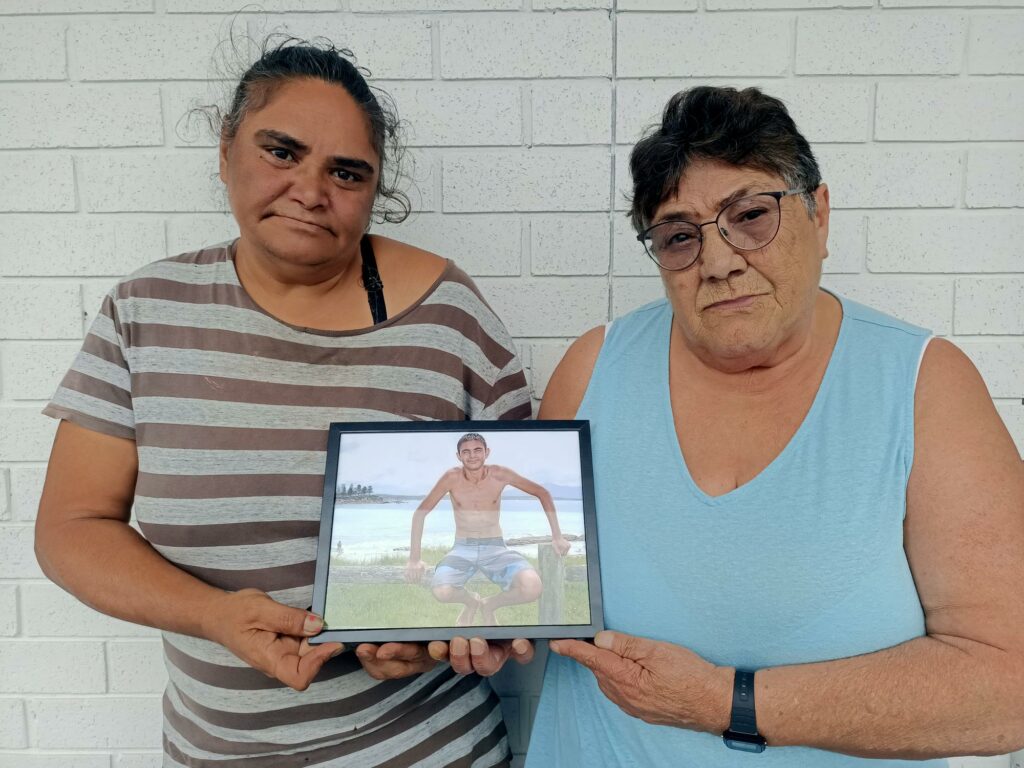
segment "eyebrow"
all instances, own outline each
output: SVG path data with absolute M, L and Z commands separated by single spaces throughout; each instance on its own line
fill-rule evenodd
M 675 209 L 666 212 L 653 221 L 652 225 L 666 221 L 677 220 L 690 221 L 697 218 L 695 212 L 684 209 Z M 721 211 L 722 209 L 736 200 L 751 194 L 756 194 L 750 186 L 744 186 L 734 191 L 725 197 L 717 201 L 714 206 L 716 211 Z
M 309 147 L 299 140 L 285 133 L 271 129 L 261 129 L 254 134 L 257 141 L 271 140 L 298 154 L 305 154 L 309 152 Z M 355 170 L 359 170 L 372 175 L 375 170 L 372 164 L 360 158 L 353 158 L 342 156 L 333 156 L 330 160 L 332 166 Z

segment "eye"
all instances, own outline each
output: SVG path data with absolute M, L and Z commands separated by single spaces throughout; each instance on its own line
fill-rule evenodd
M 741 211 L 738 217 L 738 221 L 753 221 L 768 213 L 767 209 L 763 207 L 756 207 Z
M 362 176 L 344 168 L 338 168 L 332 171 L 332 174 L 340 181 L 348 183 L 352 183 L 359 182 L 363 180 Z
M 683 231 L 672 233 L 667 240 L 667 243 L 672 244 L 682 244 L 687 242 L 693 238 L 691 233 Z
M 291 151 L 283 147 L 277 146 L 268 146 L 263 149 L 275 159 L 285 162 L 289 162 L 295 159 Z

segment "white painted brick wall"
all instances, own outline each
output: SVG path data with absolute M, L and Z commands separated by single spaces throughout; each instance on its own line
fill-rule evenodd
M 33 699 L 26 700 L 26 708 L 33 745 L 44 749 L 123 748 L 144 748 L 159 743 L 162 717 L 159 696 L 112 696 Z
M 379 233 L 400 239 L 421 248 L 445 255 L 454 260 L 464 269 L 472 275 L 503 276 L 520 275 L 522 271 L 522 224 L 519 216 L 507 214 L 440 215 L 426 214 L 415 214 L 402 224 L 384 224 L 374 229 Z
M 67 75 L 67 61 L 65 39 L 65 23 L 58 19 L 28 19 L 0 18 L 0 50 L 4 51 L 0 59 L 0 81 L 33 81 L 64 80 Z
M 4 184 L 0 185 L 0 212 L 39 211 L 45 212 L 72 211 L 76 209 L 76 197 L 72 157 L 64 153 L 31 154 L 19 153 L 0 153 L 0 175 L 4 180 Z M 47 179 L 45 184 L 38 183 L 41 178 Z
M 158 640 L 127 640 L 123 641 L 111 641 L 106 644 L 110 693 L 162 693 L 166 684 L 168 676 L 164 663 L 162 643 Z
M 446 78 L 524 78 L 579 77 L 610 76 L 612 60 L 611 38 L 612 26 L 608 14 L 599 12 L 577 13 L 568 12 L 561 14 L 536 13 L 527 15 L 507 14 L 464 17 L 455 16 L 441 21 L 441 75 Z
M 1024 301 L 1020 301 L 1024 293 L 1024 278 L 986 277 L 966 277 L 955 280 L 956 301 L 955 306 L 955 333 L 960 334 L 995 334 L 1024 336 Z
M 972 74 L 1024 74 L 1024 19 L 1018 14 L 993 14 L 991 15 L 978 15 L 971 20 L 970 49 L 968 64 L 968 72 Z
M 0 698 L 0 749 L 20 749 L 28 746 L 27 732 L 22 699 Z
M 46 400 L 52 397 L 68 368 L 68 361 L 73 358 L 80 347 L 81 343 L 53 342 L 27 342 L 7 342 L 0 344 L 2 356 L 2 367 L 0 373 L 4 398 L 11 400 Z
M 979 213 L 975 215 L 951 216 L 949 212 L 935 213 L 872 213 L 868 219 L 867 236 L 867 267 L 872 272 L 947 272 L 1018 272 L 1023 264 L 1018 234 L 1022 218 L 1016 213 Z
M 158 89 L 154 86 L 133 86 L 119 84 L 115 86 L 91 86 L 57 85 L 23 87 L 9 86 L 0 89 L 0 115 L 5 127 L 5 146 L 10 148 L 155 146 L 163 143 Z M 44 132 L 39 129 L 44 122 L 49 126 Z M 133 119 L 124 119 L 131 114 Z
M 104 659 L 104 644 L 99 641 L 41 641 L 34 639 L 17 639 L 0 642 L 0 676 L 7 691 L 24 694 L 51 693 L 104 693 L 107 687 L 107 677 Z
M 916 147 L 896 149 L 874 146 L 838 147 L 818 145 L 814 148 L 822 169 L 823 178 L 830 187 L 832 207 L 837 209 L 852 208 L 885 208 L 952 207 L 956 205 L 961 193 L 961 153 L 954 149 L 933 149 Z
M 539 215 L 532 217 L 531 232 L 531 271 L 533 275 L 604 275 L 608 273 L 609 261 L 609 222 L 606 214 L 583 214 L 571 218 Z
M 623 14 L 619 16 L 617 34 L 617 75 L 624 77 L 677 77 L 682 73 L 692 77 L 751 76 L 782 76 L 791 66 L 793 19 L 772 14 L 761 17 L 745 16 L 692 15 L 680 13 L 651 15 L 637 14 Z
M 421 16 L 376 17 L 333 13 L 327 15 L 297 14 L 258 20 L 249 25 L 254 38 L 260 39 L 264 31 L 280 31 L 307 38 L 325 35 L 338 46 L 351 49 L 357 56 L 360 65 L 369 69 L 375 79 L 411 80 L 430 79 L 433 71 L 432 26 L 440 23 L 437 18 Z M 386 44 L 367 44 L 367 41 L 386 41 Z
M 922 10 L 917 12 L 884 14 L 869 12 L 822 14 L 807 14 L 799 17 L 795 67 L 798 74 L 826 74 L 837 75 L 858 74 L 891 75 L 954 74 L 960 70 L 968 22 L 963 16 Z
M 610 163 L 607 150 L 569 148 L 560 150 L 546 149 L 467 152 L 445 158 L 443 176 L 443 204 L 445 212 L 524 210 L 529 211 L 595 211 L 607 208 Z
M 45 465 L 16 464 L 9 469 L 11 505 L 11 518 L 16 521 L 35 521 L 36 514 L 45 476 Z
M 195 212 L 227 211 L 227 199 L 217 176 L 217 158 L 215 153 L 198 149 L 182 153 L 144 154 L 118 154 L 96 153 L 81 157 L 79 161 L 83 180 L 82 193 L 85 209 L 92 212 L 166 211 Z
M 1019 105 L 1024 102 L 1024 82 L 1017 80 L 988 80 L 981 82 L 954 81 L 920 82 L 884 82 L 879 84 L 876 108 L 876 139 L 882 141 L 947 141 L 1024 140 L 1024 122 Z M 978 113 L 986 113 L 988 120 L 977 121 Z M 942 114 L 943 119 L 936 121 L 935 114 Z
M 36 282 L 21 281 L 0 283 L 0 326 L 3 330 L 3 337 L 9 339 L 67 339 L 80 337 L 80 319 L 81 307 L 76 285 L 68 282 Z
M 397 85 L 388 89 L 398 108 L 400 117 L 407 122 L 407 142 L 416 146 L 518 145 L 522 140 L 522 90 L 515 83 L 469 83 L 447 82 L 434 84 L 418 83 Z
M 10 470 L 6 468 L 0 469 L 0 520 L 7 520 L 11 519 L 10 482 L 9 476 Z M 0 360 L 0 366 L 2 366 L 2 360 Z
M 62 752 L 58 754 L 23 753 L 9 754 L 0 753 L 0 768 L 109 768 L 111 758 L 108 754 Z
M 967 207 L 974 208 L 1024 207 L 1024 149 L 1018 144 L 973 148 L 968 151 L 967 174 L 965 189 L 965 202 Z
M 0 585 L 0 636 L 11 637 L 17 634 L 18 630 L 17 585 L 13 584 Z
M 266 0 L 239 13 L 237 0 L 0 0 L 0 402 L 0 768 L 156 768 L 160 765 L 159 692 L 166 677 L 157 632 L 100 615 L 43 579 L 32 554 L 32 529 L 55 424 L 39 415 L 114 279 L 153 259 L 232 238 L 237 232 L 216 174 L 215 137 L 185 115 L 193 105 L 222 101 L 241 62 L 220 45 L 229 32 L 258 38 L 267 30 L 326 36 L 353 50 L 395 100 L 410 129 L 414 205 L 419 213 L 406 223 L 374 229 L 453 258 L 471 274 L 515 335 L 537 399 L 573 336 L 663 294 L 660 281 L 624 216 L 629 192 L 628 150 L 674 92 L 698 84 L 758 86 L 785 101 L 819 157 L 834 209 L 824 284 L 851 297 L 931 328 L 959 343 L 980 369 L 1006 425 L 1024 452 L 1024 211 L 1024 0 L 502 0 Z M 497 680 L 516 753 L 523 753 L 536 704 L 539 666 L 505 671 Z M 1005 758 L 952 760 L 952 768 L 1010 768 Z
M 606 81 L 538 81 L 532 85 L 532 138 L 534 144 L 545 145 L 608 144 L 610 140 L 612 92 L 610 83 Z
M 107 216 L 90 217 L 41 215 L 0 217 L 0 241 L 5 245 L 0 252 L 0 275 L 11 277 L 110 276 L 119 278 L 151 261 L 152 253 L 165 251 L 164 218 Z

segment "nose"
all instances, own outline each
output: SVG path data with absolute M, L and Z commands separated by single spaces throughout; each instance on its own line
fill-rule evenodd
M 326 189 L 326 181 L 316 168 L 310 165 L 301 164 L 294 169 L 294 173 L 289 191 L 290 197 L 301 205 L 305 210 L 311 210 L 325 205 L 327 196 Z
M 724 280 L 745 271 L 748 265 L 745 257 L 736 249 L 724 239 L 716 225 L 713 232 L 705 235 L 699 259 L 700 275 L 702 279 L 715 280 Z

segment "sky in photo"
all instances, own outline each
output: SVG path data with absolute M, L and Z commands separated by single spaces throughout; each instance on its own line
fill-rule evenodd
M 395 432 L 365 433 L 342 434 L 339 457 L 338 485 L 371 485 L 375 493 L 403 495 L 426 495 L 445 471 L 459 465 L 456 454 L 456 445 L 463 432 L 426 433 L 422 432 Z M 580 489 L 581 484 L 578 433 L 573 430 L 543 431 L 481 431 L 491 452 L 486 463 L 503 465 L 523 476 L 547 487 L 557 496 L 562 488 Z

